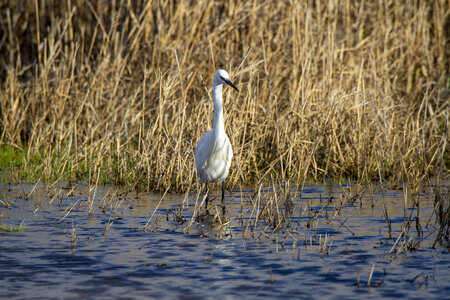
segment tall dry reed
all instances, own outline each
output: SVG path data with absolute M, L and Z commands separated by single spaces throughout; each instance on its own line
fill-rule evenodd
M 213 72 L 221 67 L 227 70 L 241 91 L 238 95 L 225 91 L 225 126 L 235 152 L 228 183 L 263 181 L 272 175 L 302 183 L 309 179 L 319 180 L 326 178 L 389 181 L 393 183 L 408 181 L 415 187 L 428 178 L 447 176 L 449 156 L 446 146 L 448 129 L 450 5 L 446 0 L 422 1 L 247 1 L 238 2 L 202 1 L 88 1 L 20 0 L 0 2 L 1 146 L 22 149 L 25 156 L 19 168 L 27 174 L 38 174 L 42 179 L 85 180 L 99 176 L 101 181 L 138 186 L 147 189 L 191 190 L 196 179 L 193 151 L 201 135 L 211 127 L 213 108 L 210 91 Z

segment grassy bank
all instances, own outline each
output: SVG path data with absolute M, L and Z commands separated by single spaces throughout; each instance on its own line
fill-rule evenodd
M 311 1 L 234 3 L 173 1 L 119 1 L 114 2 L 74 0 L 70 2 L 21 0 L 1 3 L 0 79 L 2 168 L 10 171 L 17 180 L 86 180 L 136 186 L 150 190 L 189 190 L 196 179 L 193 151 L 202 134 L 211 127 L 213 108 L 209 91 L 215 69 L 225 68 L 241 91 L 238 95 L 225 90 L 225 128 L 233 145 L 234 155 L 229 181 L 231 185 L 275 177 L 300 182 L 327 178 L 391 182 L 409 181 L 413 187 L 429 179 L 448 176 L 449 153 L 447 149 L 448 132 L 449 66 L 450 7 L 448 1 L 392 2 Z

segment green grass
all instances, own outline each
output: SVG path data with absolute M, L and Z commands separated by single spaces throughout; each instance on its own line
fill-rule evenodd
M 0 146 L 0 169 L 2 169 L 3 170 L 21 166 L 23 162 L 25 154 L 25 150 L 21 148 L 14 147 L 10 145 L 8 145 L 4 144 Z
M 0 224 L 0 231 L 9 232 L 21 232 L 27 230 L 28 228 L 27 226 L 23 225 L 23 223 L 19 224 L 21 225 L 16 226 L 5 224 Z
M 32 182 L 36 182 L 42 174 L 42 153 L 38 151 L 31 154 L 31 160 L 28 156 L 28 147 L 25 145 L 18 145 L 2 144 L 0 147 L 0 180 L 5 183 Z

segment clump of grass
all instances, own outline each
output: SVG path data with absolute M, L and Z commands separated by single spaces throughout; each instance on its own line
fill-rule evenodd
M 0 231 L 9 232 L 21 232 L 29 229 L 28 228 L 28 227 L 23 224 L 23 221 L 20 225 L 16 226 L 5 224 L 0 224 Z
M 191 190 L 196 180 L 193 153 L 195 145 L 212 121 L 212 106 L 209 93 L 212 75 L 217 68 L 226 68 L 242 91 L 233 97 L 225 91 L 225 126 L 235 152 L 228 183 L 232 186 L 240 182 L 262 181 L 271 177 L 293 180 L 302 184 L 309 179 L 320 180 L 325 178 L 388 181 L 395 185 L 403 179 L 418 187 L 431 176 L 447 176 L 449 159 L 446 143 L 449 56 L 448 51 L 448 1 L 424 1 L 412 6 L 409 1 L 391 2 L 278 2 L 262 1 L 227 4 L 209 1 L 195 2 L 165 0 L 153 2 L 123 0 L 114 2 L 74 0 L 63 5 L 58 1 L 8 1 L 0 11 L 0 31 L 5 38 L 0 44 L 0 148 L 18 152 L 10 159 L 0 159 L 10 168 L 21 171 L 17 179 L 78 180 L 129 185 L 137 190 Z M 89 176 L 89 170 L 102 170 L 97 176 Z
M 73 226 L 73 222 L 72 224 L 72 229 L 70 232 L 70 234 L 71 238 L 69 244 L 68 242 L 68 246 L 73 256 L 75 254 L 75 250 L 77 245 L 78 239 L 78 235 L 77 228 Z
M 24 156 L 25 153 L 24 153 L 23 149 L 12 146 L 12 145 L 11 145 L 4 144 L 0 145 L 0 169 L 5 170 L 3 169 L 7 169 L 11 167 L 21 167 Z

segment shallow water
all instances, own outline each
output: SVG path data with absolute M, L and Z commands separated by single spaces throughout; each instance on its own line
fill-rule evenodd
M 21 232 L 0 232 L 0 298 L 18 298 L 96 298 L 258 298 L 262 297 L 367 299 L 374 298 L 448 298 L 450 294 L 450 257 L 447 245 L 435 243 L 438 226 L 434 212 L 434 196 L 429 190 L 420 195 L 420 224 L 422 228 L 420 237 L 414 221 L 401 236 L 405 219 L 414 219 L 418 213 L 412 204 L 412 196 L 402 190 L 386 190 L 380 187 L 332 186 L 305 186 L 301 194 L 289 188 L 292 201 L 290 214 L 286 213 L 285 201 L 280 201 L 271 211 L 278 219 L 271 219 L 270 215 L 258 214 L 275 197 L 279 200 L 283 193 L 274 193 L 271 188 L 262 189 L 252 197 L 253 190 L 240 189 L 226 193 L 226 215 L 221 215 L 220 200 L 214 200 L 209 216 L 201 209 L 198 218 L 194 207 L 203 199 L 195 194 L 187 195 L 165 194 L 161 202 L 161 195 L 124 193 L 112 187 L 100 187 L 89 192 L 88 186 L 63 187 L 0 184 L 0 193 L 3 204 L 0 208 L 0 223 L 17 226 L 23 222 L 27 229 Z M 391 238 L 384 213 L 385 206 L 391 224 Z M 443 194 L 450 192 L 447 185 L 441 188 Z M 212 195 L 220 195 L 220 191 L 214 191 Z

